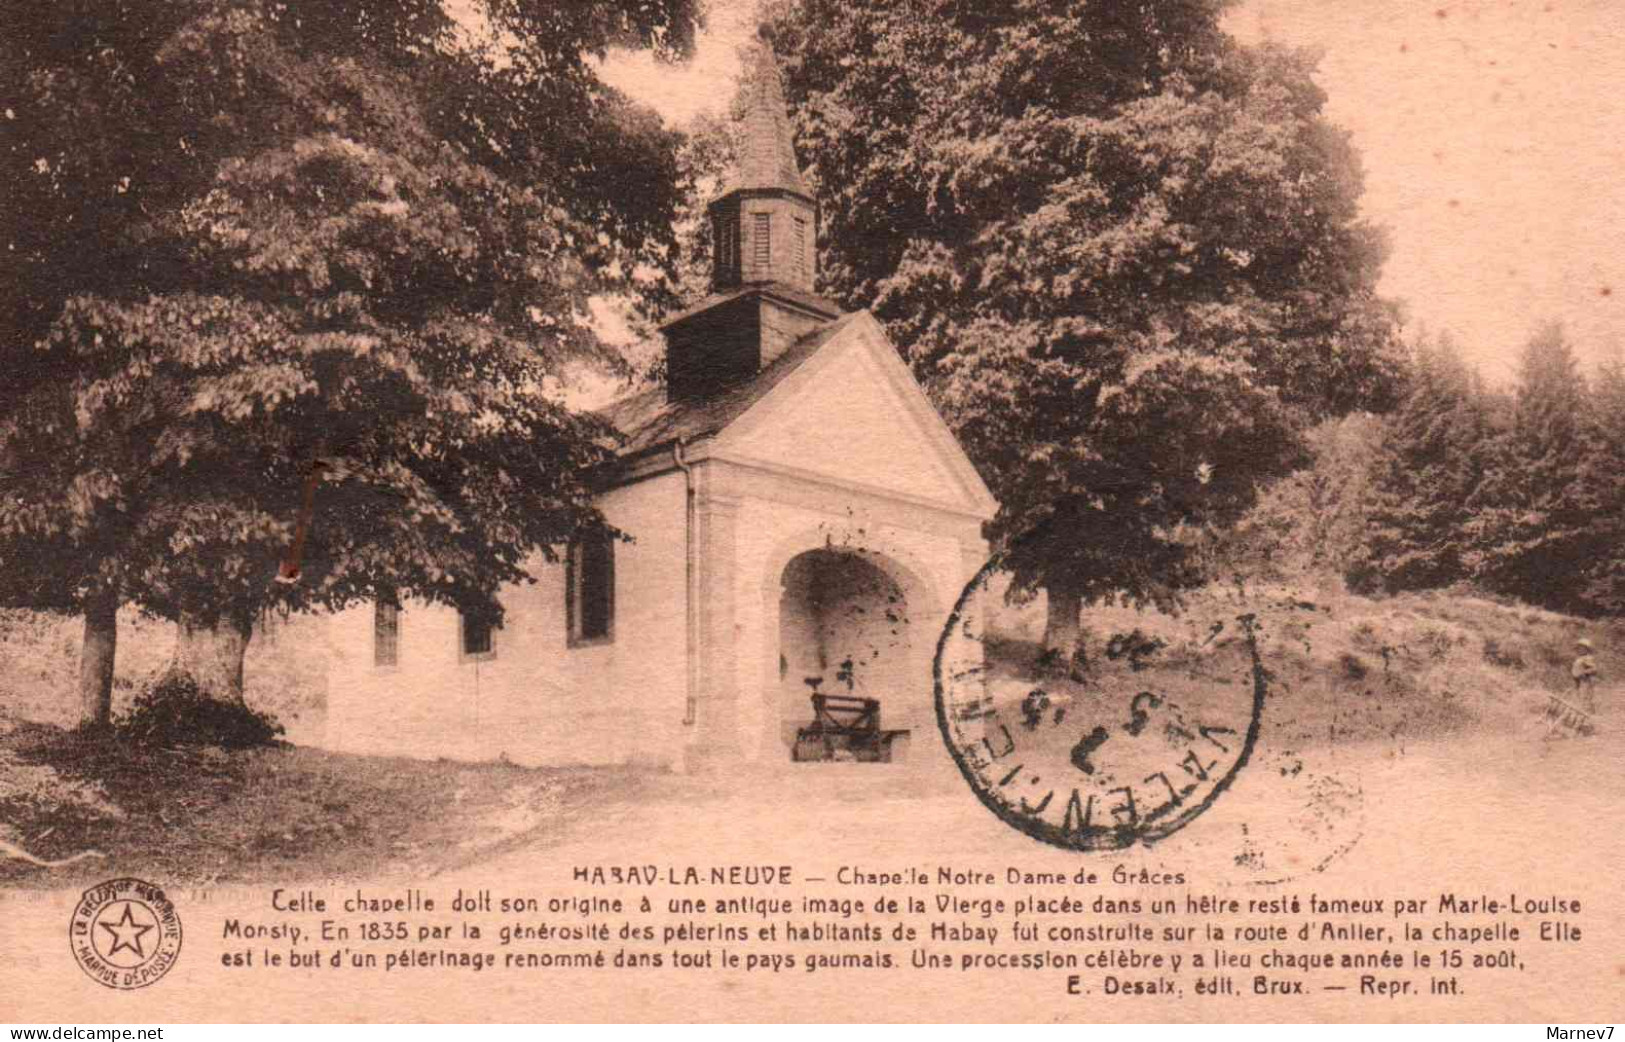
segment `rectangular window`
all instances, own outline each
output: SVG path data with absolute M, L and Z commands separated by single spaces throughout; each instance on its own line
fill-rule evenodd
M 807 220 L 797 216 L 794 220 L 794 229 L 795 271 L 798 276 L 805 278 L 807 274 Z
M 488 658 L 494 656 L 493 627 L 489 621 L 477 619 L 460 613 L 461 655 L 465 658 Z
M 590 533 L 571 544 L 567 560 L 566 603 L 570 644 L 604 642 L 613 639 L 614 605 L 614 540 L 605 533 Z
M 376 667 L 392 667 L 398 665 L 399 631 L 399 622 L 400 610 L 398 605 L 380 600 L 375 603 L 375 631 L 374 662 Z
M 757 213 L 753 217 L 753 260 L 758 272 L 758 278 L 768 269 L 771 263 L 770 214 Z

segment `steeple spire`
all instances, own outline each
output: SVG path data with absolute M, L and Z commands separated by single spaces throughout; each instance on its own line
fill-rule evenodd
M 786 102 L 769 31 L 765 24 L 759 32 L 760 42 L 748 80 L 743 137 L 738 169 L 730 190 L 780 190 L 794 193 L 811 200 L 811 193 L 802 176 L 795 155 Z
M 783 89 L 769 34 L 765 27 L 746 84 L 746 109 L 737 167 L 726 191 L 709 206 L 713 227 L 714 261 L 713 288 L 723 291 L 749 284 L 781 283 L 806 292 L 813 291 L 816 257 L 816 204 L 797 164 Z

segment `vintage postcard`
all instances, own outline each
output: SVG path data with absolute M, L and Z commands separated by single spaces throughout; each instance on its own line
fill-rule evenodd
M 5 0 L 0 65 L 0 1020 L 19 1025 L 251 1022 L 1537 1022 L 1566 1030 L 1625 1017 L 1625 773 L 1625 180 L 1625 8 L 1608 0 L 1069 0 L 1016 4 L 921 0 Z

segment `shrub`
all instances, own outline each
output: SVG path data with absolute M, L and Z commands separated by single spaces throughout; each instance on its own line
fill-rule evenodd
M 1453 647 L 1465 642 L 1466 637 L 1454 636 L 1446 630 L 1441 628 L 1429 628 L 1423 630 L 1418 637 L 1419 642 L 1423 645 L 1430 657 L 1436 660 L 1442 659 L 1448 655 Z
M 1353 653 L 1343 653 L 1340 658 L 1340 664 L 1344 677 L 1356 681 L 1364 679 L 1369 674 L 1369 668 L 1363 660 Z
M 115 726 L 120 736 L 145 744 L 170 746 L 183 745 L 213 745 L 234 749 L 274 744 L 285 729 L 271 715 L 259 712 L 245 705 L 222 702 L 212 699 L 198 689 L 194 679 L 183 674 L 167 673 L 137 698 L 131 709 L 118 720 Z
M 1502 648 L 1499 642 L 1494 638 L 1486 637 L 1483 642 L 1483 659 L 1492 665 L 1502 668 L 1516 670 L 1522 670 L 1526 668 L 1526 663 L 1520 650 L 1516 648 Z

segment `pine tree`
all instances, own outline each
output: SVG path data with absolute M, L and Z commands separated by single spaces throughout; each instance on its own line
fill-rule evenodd
M 1219 541 L 1224 568 L 1257 575 L 1264 571 L 1280 579 L 1342 579 L 1361 553 L 1378 454 L 1386 427 L 1383 418 L 1362 412 L 1323 422 L 1307 434 L 1311 463 L 1273 484 L 1245 519 Z
M 1616 359 L 1601 367 L 1591 386 L 1589 414 L 1594 435 L 1593 446 L 1586 460 L 1581 479 L 1590 495 L 1592 514 L 1588 526 L 1589 559 L 1580 567 L 1579 597 L 1589 611 L 1616 616 L 1625 615 L 1625 363 Z
M 1371 498 L 1362 545 L 1348 571 L 1347 580 L 1353 589 L 1396 591 L 1447 586 L 1468 577 L 1466 530 L 1472 515 L 1469 504 L 1483 483 L 1487 449 L 1492 430 L 1485 397 L 1448 336 L 1441 335 L 1433 345 L 1421 341 L 1415 348 L 1402 405 L 1387 421 L 1373 470 Z
M 1475 515 L 1467 527 L 1470 549 L 1463 557 L 1475 580 L 1486 588 L 1558 610 L 1582 609 L 1583 573 L 1593 564 L 1593 522 L 1598 508 L 1594 484 L 1586 478 L 1595 443 L 1587 385 L 1561 326 L 1553 323 L 1536 332 L 1523 349 L 1509 427 L 1494 440 L 1480 493 L 1472 500 Z

